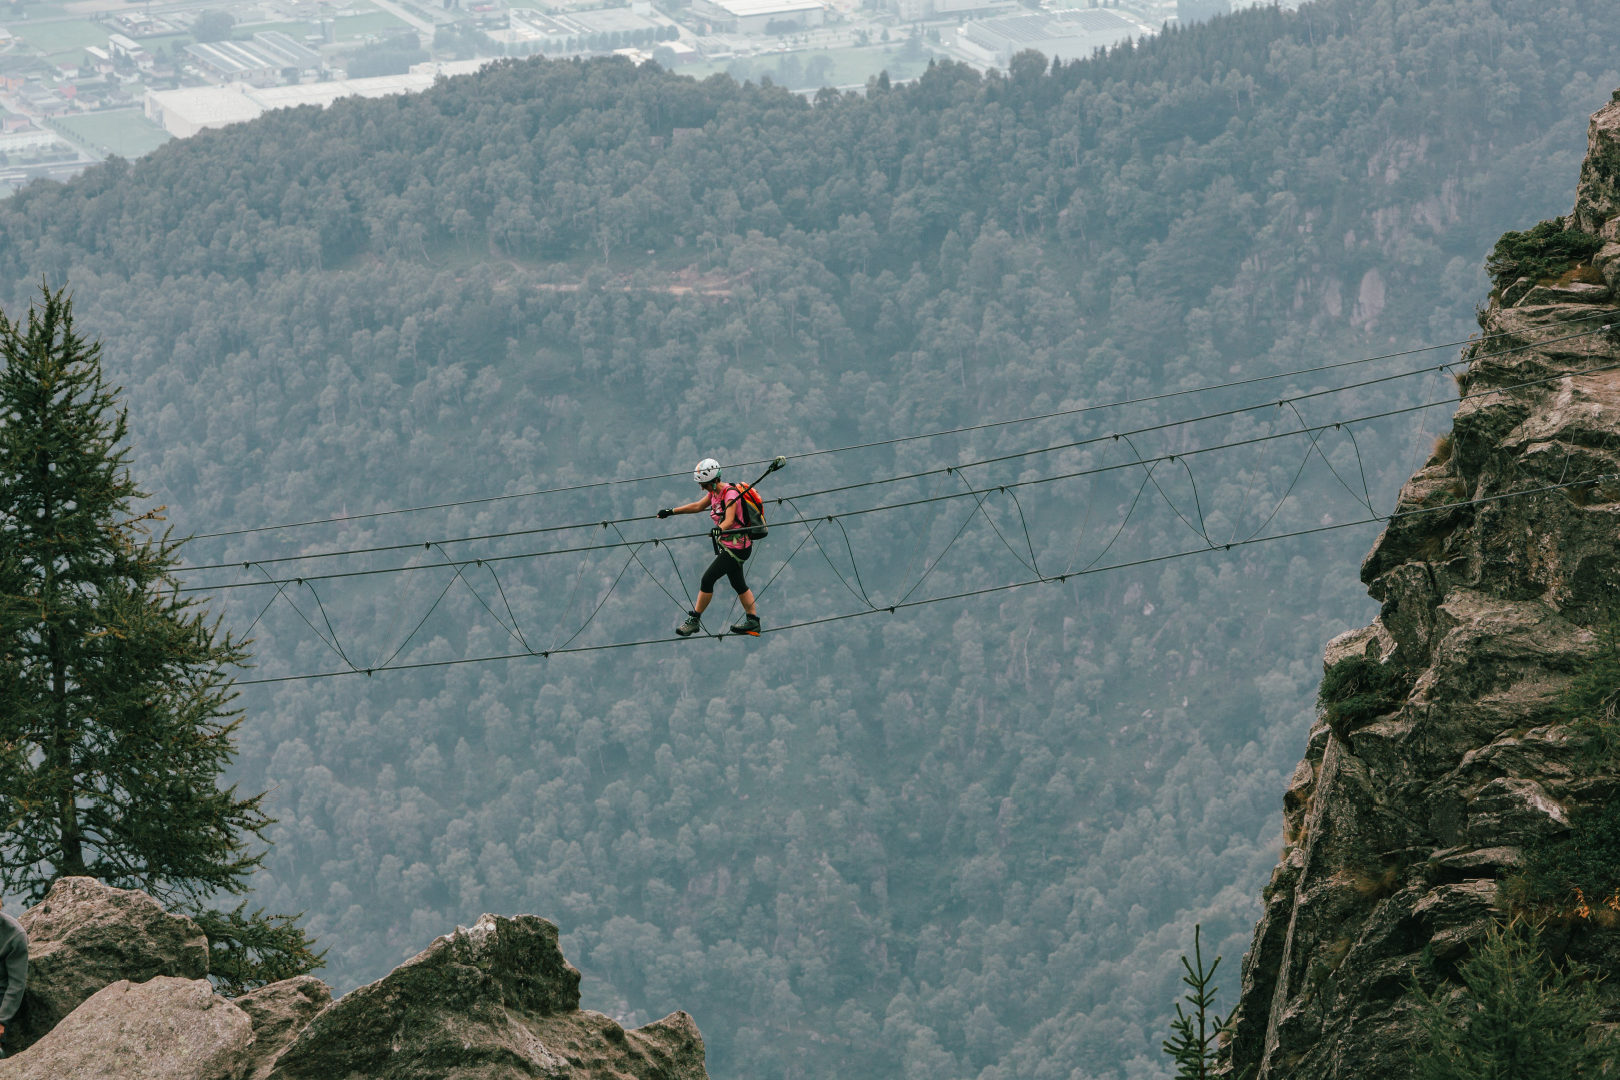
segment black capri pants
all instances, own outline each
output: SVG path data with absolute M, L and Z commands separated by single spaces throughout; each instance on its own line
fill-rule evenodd
M 721 550 L 704 573 L 701 580 L 701 592 L 712 593 L 718 581 L 723 577 L 727 578 L 735 591 L 740 595 L 749 590 L 743 571 L 743 564 L 751 554 L 751 547 L 738 552 Z

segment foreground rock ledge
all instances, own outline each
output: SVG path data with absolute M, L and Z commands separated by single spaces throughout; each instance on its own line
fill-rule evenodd
M 580 974 L 561 956 L 556 926 L 536 916 L 483 916 L 475 925 L 444 936 L 384 978 L 333 1002 L 327 986 L 309 975 L 275 983 L 231 1001 L 215 994 L 206 979 L 208 944 L 192 921 L 169 913 L 143 892 L 110 888 L 89 878 L 59 880 L 43 902 L 19 916 L 32 937 L 38 962 L 24 1008 L 8 1035 L 8 1058 L 0 1061 L 0 1080 L 266 1080 L 270 1077 L 320 1080 L 495 1080 L 538 1077 L 565 1080 L 707 1080 L 701 1034 L 684 1011 L 628 1032 L 608 1016 L 578 1009 Z
M 554 924 L 535 916 L 501 917 L 485 914 L 476 924 L 435 940 L 426 950 L 379 981 L 351 992 L 319 1013 L 277 1061 L 270 1080 L 381 1080 L 505 1080 L 509 1078 L 636 1078 L 640 1080 L 699 1080 L 706 1077 L 703 1042 L 692 1019 L 683 1012 L 628 1032 L 606 1015 L 578 1010 L 580 974 L 561 956 Z

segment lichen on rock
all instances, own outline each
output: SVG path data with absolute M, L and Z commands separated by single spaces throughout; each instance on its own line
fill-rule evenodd
M 167 912 L 145 892 L 110 888 L 90 878 L 66 878 L 18 919 L 30 933 L 35 964 L 25 1005 L 8 1035 L 8 1057 L 0 1061 L 0 1080 L 268 1080 L 499 1080 L 540 1077 L 556 1080 L 706 1080 L 704 1043 L 692 1018 L 682 1011 L 630 1031 L 608 1016 L 579 1009 L 580 973 L 561 955 L 556 925 L 535 916 L 484 916 L 470 928 L 457 928 L 383 978 L 333 1002 L 329 987 L 309 975 L 274 983 L 230 1001 L 216 992 L 205 977 L 209 945 L 192 920 Z

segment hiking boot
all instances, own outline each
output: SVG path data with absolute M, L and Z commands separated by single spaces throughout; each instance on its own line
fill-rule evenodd
M 745 615 L 742 621 L 731 626 L 731 632 L 738 635 L 759 636 L 761 629 L 761 623 L 757 615 Z
M 695 612 L 689 612 L 685 621 L 676 628 L 675 632 L 678 636 L 685 637 L 698 633 L 702 628 L 700 615 Z

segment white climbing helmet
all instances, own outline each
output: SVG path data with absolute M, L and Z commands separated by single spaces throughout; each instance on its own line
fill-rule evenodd
M 719 462 L 712 458 L 705 458 L 698 463 L 694 470 L 694 480 L 701 485 L 710 483 L 718 479 L 721 474 L 721 468 Z

